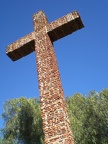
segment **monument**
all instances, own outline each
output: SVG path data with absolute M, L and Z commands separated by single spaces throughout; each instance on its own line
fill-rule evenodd
M 70 124 L 66 105 L 63 91 L 61 83 L 60 76 L 59 72 L 56 58 L 53 46 L 53 42 L 71 33 L 84 27 L 84 26 L 79 15 L 77 11 L 68 14 L 50 23 L 48 23 L 48 21 L 43 11 L 40 11 L 33 15 L 33 17 L 34 31 L 24 37 L 13 43 L 7 46 L 6 54 L 14 61 L 19 59 L 29 54 L 34 51 L 36 52 L 36 60 L 38 75 L 38 79 L 40 94 L 41 110 L 42 114 L 43 126 L 43 130 L 45 138 L 44 143 L 47 144 L 74 144 L 74 139 L 70 128 Z

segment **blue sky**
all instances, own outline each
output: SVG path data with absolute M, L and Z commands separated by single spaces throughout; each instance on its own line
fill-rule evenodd
M 63 87 L 65 96 L 70 96 L 77 92 L 87 95 L 89 91 L 94 90 L 98 92 L 105 88 L 108 88 L 108 84 L 107 80 L 108 74 L 108 39 L 108 0 L 85 0 L 81 1 L 77 0 L 31 0 L 17 0 L 19 1 L 11 0 L 1 0 L 0 7 L 0 86 L 0 115 L 3 111 L 3 103 L 9 99 L 18 98 L 22 96 L 26 96 L 27 98 L 34 97 L 39 97 L 38 83 L 36 67 L 36 56 L 35 52 L 19 60 L 14 62 L 6 56 L 6 46 L 10 44 L 20 38 L 28 34 L 33 31 L 32 15 L 40 10 L 43 10 L 48 18 L 49 22 L 51 22 L 73 11 L 77 10 L 80 14 L 85 27 L 78 31 L 55 42 L 54 43 L 54 47 L 56 54 L 60 72 Z M 0 118 L 0 127 L 3 127 L 3 122 Z

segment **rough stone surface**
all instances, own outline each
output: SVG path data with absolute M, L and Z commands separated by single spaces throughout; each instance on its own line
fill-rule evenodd
M 36 59 L 38 75 L 39 88 L 40 92 L 41 109 L 42 113 L 43 125 L 43 131 L 45 136 L 45 140 L 44 143 L 47 144 L 74 144 L 73 136 L 70 128 L 70 124 L 68 114 L 61 82 L 56 58 L 53 46 L 53 42 L 77 30 L 82 28 L 84 26 L 78 13 L 79 12 L 74 12 L 67 15 L 55 21 L 48 24 L 48 21 L 43 11 L 41 11 L 33 15 L 34 32 L 31 33 L 12 44 L 7 47 L 7 51 L 6 52 L 9 57 L 14 61 L 24 56 L 25 56 L 33 51 L 36 51 Z
M 37 37 L 36 40 L 39 43 L 36 43 L 36 50 L 37 60 L 36 58 L 37 63 L 38 75 L 39 84 L 40 94 L 41 106 L 43 122 L 43 129 L 45 136 L 45 143 L 51 144 L 52 143 L 66 143 L 67 138 L 68 139 L 68 143 L 71 144 L 73 143 L 72 134 L 70 129 L 69 122 L 68 114 L 65 101 L 61 83 L 60 78 L 60 76 L 57 64 L 56 58 L 53 47 L 52 43 L 48 35 L 49 34 L 44 33 L 42 34 L 41 32 L 41 36 L 43 37 Z

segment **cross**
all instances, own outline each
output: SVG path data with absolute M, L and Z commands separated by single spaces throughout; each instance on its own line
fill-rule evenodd
M 84 27 L 84 26 L 80 17 L 80 16 L 77 11 L 68 14 L 50 23 L 48 23 L 48 21 L 43 11 L 40 11 L 33 15 L 33 17 L 34 31 L 13 43 L 7 46 L 6 54 L 14 61 L 15 61 L 29 54 L 34 51 L 36 52 L 36 60 L 38 76 L 38 80 L 40 93 L 41 113 L 42 118 L 43 122 L 44 142 L 46 144 L 74 144 L 74 141 L 72 133 L 70 128 L 70 124 L 66 105 L 63 91 L 59 72 L 56 58 L 53 46 L 53 42 L 70 34 L 77 30 L 78 30 Z

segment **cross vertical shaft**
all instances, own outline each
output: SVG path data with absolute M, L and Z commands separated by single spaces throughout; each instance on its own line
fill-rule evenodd
M 60 76 L 57 63 L 55 54 L 53 46 L 48 34 L 47 34 L 43 32 L 43 34 L 41 33 L 42 39 L 41 37 L 37 38 L 38 44 L 37 42 L 36 49 L 37 62 L 38 76 L 39 83 L 40 95 L 41 107 L 43 123 L 43 129 L 45 136 L 45 144 L 49 144 L 54 143 L 54 144 L 58 143 L 58 144 L 62 143 L 64 144 L 69 143 L 67 144 L 71 144 L 75 143 L 73 141 L 72 133 L 71 133 L 69 121 L 68 114 L 64 97 L 64 95 L 60 79 Z
M 34 30 L 35 31 L 24 37 L 12 44 L 7 47 L 7 51 L 6 52 L 9 57 L 14 61 L 34 51 L 36 52 L 36 59 L 38 75 L 39 88 L 40 92 L 41 109 L 42 113 L 43 126 L 43 130 L 45 137 L 45 144 L 74 144 L 72 133 L 70 128 L 70 124 L 65 100 L 61 82 L 56 58 L 53 46 L 53 42 L 77 30 L 82 28 L 84 26 L 78 13 L 76 12 L 71 13 L 49 24 L 45 15 L 42 10 L 39 12 L 33 15 Z

